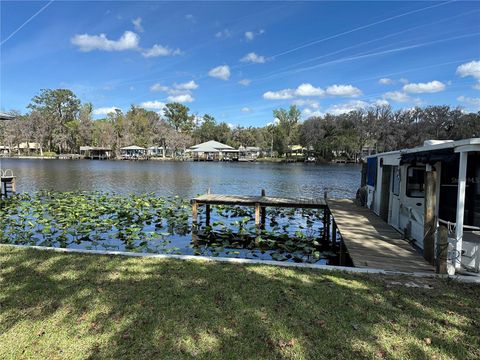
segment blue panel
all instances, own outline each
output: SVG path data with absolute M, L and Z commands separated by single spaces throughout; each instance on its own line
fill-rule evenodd
M 377 171 L 377 157 L 372 157 L 374 158 L 367 158 L 367 185 L 371 186 L 375 186 L 376 177 Z

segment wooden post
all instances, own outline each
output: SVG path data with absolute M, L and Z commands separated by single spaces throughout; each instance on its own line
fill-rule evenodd
M 337 227 L 335 222 L 332 218 L 332 245 L 335 245 L 336 243 L 336 237 Z
M 330 213 L 327 209 L 326 228 L 326 243 L 329 243 L 330 241 Z
M 255 223 L 258 229 L 260 226 L 260 219 L 261 207 L 259 203 L 256 203 L 255 206 Z
M 340 251 L 339 264 L 340 266 L 344 266 L 345 264 L 345 250 L 346 250 L 344 245 L 343 242 L 340 242 Z
M 198 219 L 198 205 L 196 201 L 194 200 L 192 200 L 192 224 L 195 224 L 196 226 Z
M 430 264 L 434 265 L 434 252 L 436 221 L 436 191 L 437 173 L 431 166 L 427 165 L 425 184 L 425 195 L 424 218 L 424 242 L 423 244 L 424 248 L 423 253 L 424 257 Z
M 322 241 L 324 244 L 328 244 L 327 235 L 327 215 L 328 211 L 327 207 L 325 207 L 323 213 L 323 234 Z
M 210 224 L 210 205 L 208 204 L 206 204 L 206 225 L 209 226 Z
M 448 244 L 448 229 L 443 224 L 439 226 L 439 240 L 437 244 L 437 257 L 436 264 L 435 268 L 437 273 L 442 274 L 447 274 L 447 266 Z
M 468 153 L 463 150 L 460 154 L 459 171 L 458 182 L 457 199 L 456 222 L 455 233 L 456 243 L 455 247 L 456 253 L 455 260 L 455 269 L 459 270 L 461 266 L 462 253 L 463 233 L 464 212 L 465 202 L 466 180 L 467 167 Z
M 264 229 L 265 229 L 266 217 L 266 209 L 265 207 L 261 207 L 261 228 Z M 263 197 L 267 196 L 266 195 L 265 189 L 262 189 L 261 192 L 261 196 Z

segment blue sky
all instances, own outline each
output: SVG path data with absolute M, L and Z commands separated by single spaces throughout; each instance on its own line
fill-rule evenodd
M 1 75 L 1 109 L 25 111 L 30 100 L 41 88 L 70 88 L 84 101 L 93 102 L 97 119 L 113 108 L 126 110 L 133 104 L 160 111 L 165 102 L 179 101 L 189 106 L 193 113 L 210 113 L 219 121 L 242 126 L 262 126 L 272 121 L 272 109 L 297 104 L 305 117 L 328 112 L 338 113 L 374 104 L 389 104 L 394 108 L 408 108 L 417 105 L 445 104 L 462 107 L 470 111 L 480 111 L 480 2 L 133 2 L 91 1 L 15 2 L 1 1 L 0 65 Z

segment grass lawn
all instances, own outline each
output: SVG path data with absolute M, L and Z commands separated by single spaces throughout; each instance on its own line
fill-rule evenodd
M 340 359 L 377 358 L 414 359 L 480 359 L 480 286 L 444 280 L 355 274 L 255 265 L 245 265 L 58 253 L 1 246 L 0 251 L 0 359 L 75 359 L 85 358 L 172 359 L 187 358 L 224 359 L 235 358 Z M 404 285 L 411 281 L 430 288 L 412 288 Z

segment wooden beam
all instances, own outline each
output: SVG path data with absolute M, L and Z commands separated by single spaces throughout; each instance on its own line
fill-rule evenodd
M 192 199 L 191 205 L 192 203 L 192 224 L 197 224 L 198 220 L 198 205 L 197 201 L 193 200 Z
M 433 170 L 433 168 L 428 169 L 428 165 L 427 168 L 425 183 L 425 195 L 424 218 L 424 236 L 423 245 L 424 249 L 423 251 L 424 257 L 430 264 L 434 264 L 435 231 L 436 229 L 436 197 L 437 175 L 437 171 Z
M 437 259 L 435 269 L 436 273 L 443 274 L 447 274 L 447 266 L 448 244 L 448 228 L 444 225 L 439 225 L 439 239 L 437 247 Z
M 263 206 L 261 208 L 261 228 L 264 229 L 265 229 L 266 217 L 266 208 L 267 207 Z M 265 189 L 262 189 L 261 194 L 262 197 L 265 197 L 266 195 Z
M 256 203 L 255 206 L 255 223 L 258 229 L 260 226 L 260 219 L 261 207 L 259 203 Z
M 206 206 L 206 225 L 209 226 L 210 224 L 210 215 L 211 207 L 208 203 Z

